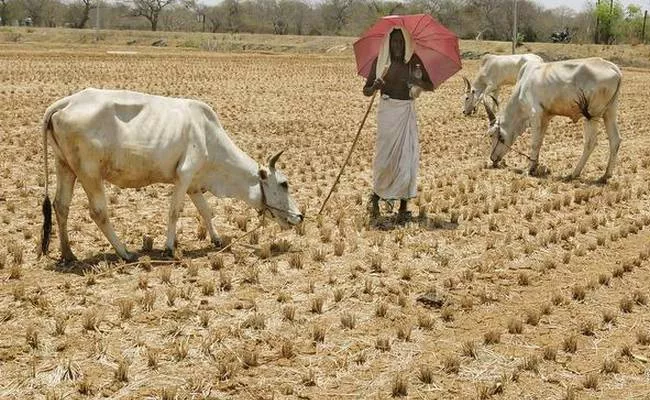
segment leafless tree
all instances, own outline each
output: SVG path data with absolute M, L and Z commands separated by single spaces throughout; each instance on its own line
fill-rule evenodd
M 156 31 L 157 29 L 159 17 L 162 10 L 166 7 L 172 4 L 176 0 L 133 0 L 133 16 L 143 16 L 150 22 L 152 31 Z
M 72 22 L 72 27 L 81 29 L 85 28 L 90 16 L 90 11 L 97 7 L 96 1 L 90 0 L 77 0 L 72 4 L 71 4 L 68 10 L 68 17 Z

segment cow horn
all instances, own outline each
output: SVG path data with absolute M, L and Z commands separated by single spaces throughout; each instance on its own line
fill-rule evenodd
M 274 169 L 277 161 L 281 155 L 284 151 L 283 149 L 276 154 L 270 158 L 269 163 L 269 167 L 270 169 Z
M 495 105 L 495 107 L 498 111 L 499 105 L 498 100 L 492 95 L 489 96 L 492 98 L 492 99 Z
M 488 103 L 484 102 L 483 103 L 484 106 L 489 119 L 489 122 L 490 126 L 493 126 L 496 121 L 496 118 L 494 113 L 491 109 L 487 104 Z
M 466 92 L 470 92 L 471 88 L 471 85 L 468 79 L 464 76 L 461 78 L 464 80 L 466 87 Z

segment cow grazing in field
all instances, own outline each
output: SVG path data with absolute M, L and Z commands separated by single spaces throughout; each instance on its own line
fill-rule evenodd
M 506 85 L 513 85 L 517 82 L 517 77 L 522 66 L 529 62 L 544 63 L 542 58 L 534 54 L 504 55 L 495 55 L 487 54 L 481 57 L 480 65 L 478 73 L 471 85 L 467 78 L 463 77 L 465 84 L 465 92 L 463 98 L 463 111 L 464 115 L 470 115 L 475 112 L 479 103 L 487 96 L 498 98 L 498 92 L 500 88 Z
M 102 90 L 89 88 L 57 101 L 50 106 L 45 113 L 42 132 L 45 155 L 46 195 L 43 208 L 45 219 L 43 228 L 42 253 L 47 253 L 51 228 L 51 207 L 48 195 L 48 173 L 47 152 L 48 138 L 54 150 L 56 160 L 57 186 L 54 207 L 58 225 L 62 257 L 66 260 L 75 260 L 68 241 L 67 220 L 75 182 L 78 178 L 88 197 L 90 215 L 118 254 L 127 261 L 135 259 L 116 235 L 109 221 L 103 180 L 122 188 L 136 188 L 158 183 L 173 184 L 165 250 L 173 254 L 176 238 L 176 225 L 187 193 L 198 210 L 213 243 L 218 246 L 221 242 L 211 222 L 213 214 L 202 194 L 207 191 L 217 196 L 239 199 L 264 212 L 268 212 L 282 225 L 295 225 L 302 221 L 303 217 L 289 193 L 286 176 L 275 167 L 281 152 L 271 158 L 268 166 L 261 166 L 235 145 L 221 125 L 215 112 L 206 104 L 197 100 L 163 97 L 128 91 Z
M 488 134 L 492 141 L 490 158 L 495 166 L 502 159 L 518 136 L 530 125 L 532 137 L 532 149 L 530 157 L 530 174 L 534 176 L 537 169 L 539 153 L 550 119 L 556 116 L 567 116 L 575 123 L 584 116 L 584 150 L 581 158 L 569 178 L 578 178 L 597 141 L 597 120 L 603 118 L 609 141 L 609 158 L 606 170 L 600 181 L 605 182 L 611 177 L 621 140 L 617 125 L 617 105 L 622 76 L 621 72 L 617 65 L 601 58 L 588 58 L 554 62 L 541 64 L 537 63 L 528 64 L 522 69 L 512 95 L 500 116 L 496 117 L 489 106 L 485 106 L 489 120 Z

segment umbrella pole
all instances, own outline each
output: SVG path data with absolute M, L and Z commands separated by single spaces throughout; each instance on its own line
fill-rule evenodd
M 373 103 L 378 90 L 376 90 L 373 94 L 369 103 L 365 114 L 362 120 L 355 138 L 346 159 L 345 160 L 335 181 L 331 188 L 318 213 L 320 215 L 325 207 L 334 189 L 338 183 L 341 176 L 345 167 L 348 163 L 358 140 L 363 127 L 371 109 Z

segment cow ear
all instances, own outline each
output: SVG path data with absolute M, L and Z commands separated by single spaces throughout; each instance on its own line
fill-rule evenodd
M 258 170 L 258 173 L 259 177 L 262 181 L 266 181 L 268 177 L 268 171 L 266 168 L 262 167 Z

